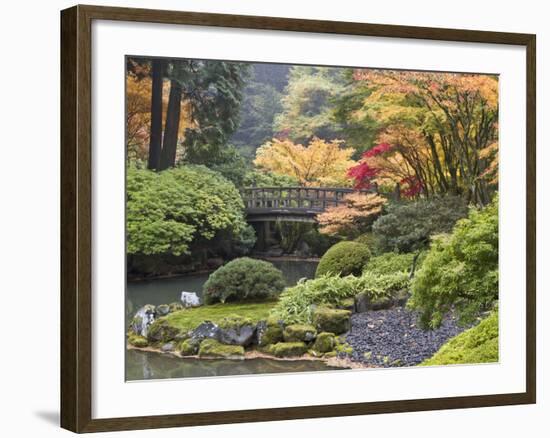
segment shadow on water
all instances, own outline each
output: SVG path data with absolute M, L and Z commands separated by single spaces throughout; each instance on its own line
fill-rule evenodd
M 126 380 L 136 380 L 159 379 L 173 378 L 247 375 L 254 374 L 323 371 L 337 369 L 319 361 L 280 361 L 262 358 L 241 360 L 201 360 L 193 358 L 181 358 L 163 354 L 134 350 L 127 350 L 126 359 Z

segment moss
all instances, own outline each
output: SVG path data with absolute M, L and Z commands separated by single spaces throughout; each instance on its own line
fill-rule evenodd
M 350 298 L 345 298 L 339 301 L 338 307 L 343 309 L 350 310 L 354 309 L 355 307 L 355 299 L 352 297 L 348 297 Z
M 308 349 L 306 344 L 303 342 L 280 342 L 271 346 L 268 350 L 270 354 L 279 357 L 285 357 L 300 356 L 307 352 Z
M 471 364 L 498 362 L 499 358 L 498 338 L 499 334 L 498 329 L 498 312 L 494 311 L 476 326 L 456 336 L 443 345 L 437 353 L 429 359 L 425 360 L 421 365 Z
M 328 273 L 336 275 L 345 276 L 351 274 L 356 275 L 360 275 L 371 256 L 371 253 L 367 245 L 351 241 L 344 241 L 336 244 L 329 249 L 322 257 L 316 271 L 316 278 Z
M 174 340 L 179 335 L 180 331 L 179 327 L 172 326 L 165 318 L 161 318 L 152 323 L 147 332 L 147 337 L 148 341 L 152 343 L 156 343 L 160 342 L 165 343 Z
M 337 356 L 337 352 L 335 351 L 331 351 L 326 353 L 322 356 L 325 358 L 330 358 L 335 357 Z
M 136 335 L 131 335 L 129 336 L 128 337 L 128 343 L 133 346 L 140 348 L 146 347 L 148 344 L 148 342 L 146 338 L 142 336 Z
M 250 325 L 254 325 L 254 324 L 251 318 L 235 314 L 233 314 L 223 318 L 219 321 L 218 326 L 225 330 L 233 329 L 238 330 L 244 326 Z
M 217 341 L 213 339 L 206 339 L 201 342 L 198 353 L 199 357 L 216 358 L 238 359 L 244 358 L 244 347 L 236 345 L 228 345 L 222 344 Z
M 239 318 L 248 318 L 253 325 L 262 320 L 266 320 L 270 311 L 275 305 L 276 301 L 269 301 L 267 302 L 260 302 L 217 304 L 190 308 L 174 312 L 158 320 L 159 321 L 166 321 L 166 324 L 177 329 L 182 332 L 187 332 L 192 330 L 204 321 L 210 321 L 216 324 L 220 324 L 224 319 L 239 315 Z
M 183 356 L 189 356 L 197 354 L 200 343 L 198 342 L 191 341 L 190 338 L 179 343 L 177 347 L 177 351 Z
M 315 351 L 319 353 L 325 353 L 329 352 L 333 350 L 335 346 L 335 336 L 333 333 L 325 332 L 320 332 L 317 336 L 312 348 Z
M 266 329 L 259 338 L 258 343 L 259 347 L 263 347 L 283 341 L 283 329 L 278 325 L 267 325 Z
M 335 347 L 335 351 L 338 353 L 347 355 L 351 355 L 353 352 L 353 348 L 347 342 L 343 341 L 337 339 Z
M 333 309 L 325 307 L 317 307 L 313 313 L 312 319 L 313 323 L 318 330 L 339 334 L 349 331 L 350 327 L 350 318 L 351 312 L 347 310 L 337 309 Z
M 306 324 L 292 324 L 285 327 L 283 334 L 284 340 L 287 342 L 309 342 L 314 340 L 317 334 L 317 332 L 314 326 Z
M 381 297 L 372 299 L 369 304 L 369 308 L 372 310 L 377 310 L 388 309 L 392 307 L 394 303 L 393 298 L 388 296 L 384 296 L 386 297 Z

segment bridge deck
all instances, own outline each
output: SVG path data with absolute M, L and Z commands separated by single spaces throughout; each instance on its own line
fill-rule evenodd
M 265 188 L 243 188 L 243 198 L 245 205 L 248 221 L 271 221 L 282 217 L 289 221 L 315 221 L 315 215 L 323 212 L 327 208 L 337 206 L 342 203 L 345 195 L 357 191 L 352 189 L 345 188 L 315 187 L 269 187 Z M 372 192 L 366 190 L 360 192 Z

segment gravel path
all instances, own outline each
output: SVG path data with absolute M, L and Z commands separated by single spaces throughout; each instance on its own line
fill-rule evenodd
M 458 326 L 455 318 L 451 316 L 444 319 L 441 327 L 435 330 L 423 330 L 417 327 L 417 314 L 400 307 L 390 309 L 353 314 L 351 320 L 351 330 L 346 336 L 346 341 L 354 348 L 350 360 L 377 366 L 388 367 L 417 365 L 425 359 L 430 357 L 450 338 L 462 332 L 464 328 Z

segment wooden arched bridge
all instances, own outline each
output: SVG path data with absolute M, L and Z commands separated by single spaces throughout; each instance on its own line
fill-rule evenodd
M 270 222 L 279 220 L 293 222 L 315 222 L 315 216 L 329 207 L 337 206 L 343 203 L 343 197 L 357 190 L 346 188 L 314 187 L 277 187 L 257 188 L 244 188 L 242 194 L 245 205 L 248 222 Z M 360 190 L 364 192 L 372 192 L 365 190 Z

